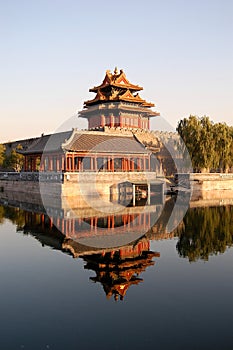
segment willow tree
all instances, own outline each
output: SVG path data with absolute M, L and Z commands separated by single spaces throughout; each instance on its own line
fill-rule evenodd
M 212 167 L 213 167 L 213 163 L 215 158 L 213 151 L 215 143 L 214 133 L 213 126 L 214 125 L 207 116 L 203 116 L 200 120 L 200 134 L 199 147 L 200 151 L 199 158 L 199 166 L 200 171 L 204 172 L 205 171 L 209 172 Z
M 0 168 L 3 164 L 5 159 L 5 146 L 2 144 L 0 144 Z
M 189 154 L 192 161 L 193 168 L 194 167 L 196 167 L 197 162 L 198 148 L 197 146 L 200 138 L 200 124 L 198 119 L 194 116 L 190 116 L 189 118 L 185 118 L 181 120 L 178 124 L 177 129 L 178 132 L 185 144 L 186 148 L 183 149 L 184 154 L 182 155 L 186 158 L 187 156 L 187 152 L 186 154 L 187 150 Z M 193 142 L 193 140 L 197 140 L 198 142 Z
M 233 127 L 229 127 L 224 123 L 214 123 L 210 121 L 209 117 L 204 116 L 200 118 L 195 116 L 190 116 L 189 118 L 185 118 L 178 123 L 177 130 L 184 142 L 191 157 L 193 167 L 195 171 L 208 172 L 211 170 L 214 171 L 227 172 L 233 165 Z
M 177 130 L 179 134 L 183 140 L 191 159 L 193 167 L 195 171 L 209 171 L 212 166 L 214 156 L 212 151 L 213 151 L 214 140 L 213 129 L 213 124 L 207 116 L 200 118 L 199 117 L 190 115 L 190 118 L 185 118 L 178 123 Z
M 233 140 L 232 136 L 231 128 L 224 123 L 217 123 L 215 124 L 214 125 L 214 135 L 215 145 L 214 149 L 215 159 L 215 168 L 217 168 L 222 172 L 228 172 L 229 168 L 232 167 L 233 159 L 232 160 L 233 153 L 232 149 L 233 145 Z

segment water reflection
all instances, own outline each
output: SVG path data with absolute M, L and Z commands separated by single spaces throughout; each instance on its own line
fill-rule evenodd
M 101 283 L 108 299 L 114 295 L 114 300 L 123 299 L 128 289 L 132 285 L 136 285 L 141 282 L 143 282 L 143 279 L 139 277 L 141 273 L 145 271 L 148 266 L 153 266 L 155 262 L 152 259 L 161 255 L 155 252 L 150 251 L 150 244 L 148 239 L 142 238 L 139 242 L 135 242 L 133 245 L 124 247 L 118 250 L 109 252 L 102 252 L 102 254 L 95 254 L 83 256 L 82 257 L 87 264 L 83 268 L 97 272 L 95 277 L 89 277 L 92 281 Z
M 210 255 L 215 255 L 219 253 L 224 253 L 228 247 L 232 246 L 233 242 L 233 229 L 232 225 L 233 219 L 233 206 L 220 206 L 216 207 L 194 208 L 189 210 L 183 220 L 183 221 L 176 230 L 176 235 L 178 235 L 179 239 L 176 247 L 180 257 L 188 258 L 190 262 L 197 261 L 199 258 L 207 261 Z
M 91 281 L 101 283 L 107 298 L 111 298 L 123 300 L 129 287 L 142 282 L 141 274 L 145 271 L 147 267 L 155 264 L 154 258 L 161 255 L 157 252 L 150 251 L 150 240 L 145 235 L 124 245 L 125 237 L 128 236 L 128 232 L 122 232 L 120 236 L 118 231 L 117 239 L 111 239 L 112 247 L 108 246 L 110 241 L 104 239 L 109 236 L 106 230 L 100 230 L 107 227 L 111 233 L 115 227 L 123 226 L 135 222 L 135 215 L 122 215 L 112 216 L 75 219 L 60 218 L 60 222 L 55 224 L 52 218 L 45 214 L 26 211 L 18 208 L 0 206 L 1 219 L 8 218 L 17 226 L 17 231 L 27 235 L 29 234 L 39 241 L 42 246 L 48 246 L 53 249 L 59 250 L 70 255 L 74 258 L 82 258 L 85 263 L 84 268 L 96 272 L 96 277 L 89 277 Z M 150 219 L 150 215 L 143 213 L 136 216 L 137 227 L 137 232 L 140 227 L 144 230 L 146 224 Z M 95 240 L 98 236 L 99 242 L 103 247 L 82 244 L 84 238 Z M 67 234 L 65 235 L 57 228 L 60 224 Z M 86 222 L 89 226 L 89 230 L 87 229 Z
M 26 235 L 30 234 L 44 246 L 48 246 L 53 249 L 59 250 L 76 258 L 81 258 L 84 262 L 84 269 L 95 271 L 95 277 L 90 277 L 90 281 L 101 283 L 107 298 L 123 299 L 129 287 L 143 282 L 142 273 L 150 266 L 155 264 L 155 258 L 159 258 L 159 252 L 150 251 L 150 240 L 169 239 L 176 237 L 177 241 L 176 248 L 180 257 L 187 258 L 191 262 L 203 259 L 207 261 L 210 255 L 222 253 L 233 244 L 233 230 L 232 226 L 233 212 L 232 205 L 189 209 L 183 220 L 175 230 L 169 232 L 168 224 L 175 205 L 175 198 L 166 201 L 162 212 L 155 224 L 151 227 L 151 217 L 153 213 L 149 211 L 138 212 L 135 208 L 120 215 L 90 216 L 88 210 L 85 217 L 67 217 L 56 215 L 52 217 L 43 212 L 36 207 L 32 210 L 23 210 L 18 207 L 0 206 L 0 224 L 7 218 L 16 225 L 18 231 Z M 114 228 L 118 229 L 116 234 Z

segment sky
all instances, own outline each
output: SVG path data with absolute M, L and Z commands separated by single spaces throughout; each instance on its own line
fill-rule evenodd
M 175 129 L 179 120 L 192 114 L 199 116 L 207 115 L 215 122 L 224 122 L 233 126 L 233 0 L 180 0 L 108 1 L 40 0 L 36 1 L 0 0 L 0 115 L 1 121 L 0 142 L 39 136 L 57 130 L 81 109 L 84 101 L 93 98 L 94 94 L 89 92 L 89 88 L 101 84 L 107 69 L 114 70 L 115 66 L 124 70 L 128 79 L 133 83 L 145 87 L 140 96 L 156 104 L 155 110 L 161 112 L 161 117 L 151 121 L 152 129 L 158 129 L 166 124 Z M 86 121 L 75 117 L 74 127 L 87 128 Z

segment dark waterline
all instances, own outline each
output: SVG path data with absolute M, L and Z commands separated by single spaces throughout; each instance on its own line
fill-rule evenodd
M 119 259 L 117 250 L 113 262 L 109 263 L 110 251 L 103 257 L 100 252 L 84 254 L 77 258 L 72 258 L 72 251 L 76 249 L 85 249 L 66 240 L 57 230 L 41 227 L 37 217 L 16 208 L 0 207 L 0 275 L 1 279 L 0 298 L 1 323 L 0 338 L 0 348 L 8 350 L 21 349 L 152 349 L 233 349 L 232 325 L 233 321 L 233 282 L 232 273 L 233 251 L 231 247 L 233 242 L 233 207 L 229 206 L 190 209 L 176 231 L 169 235 L 153 230 L 132 246 L 142 250 L 138 256 L 135 251 L 130 259 Z M 116 301 L 112 292 L 119 285 L 128 288 L 123 298 Z M 117 264 L 125 264 L 119 273 Z M 72 250 L 64 249 L 67 245 L 72 246 Z M 128 285 L 125 278 L 130 275 Z M 120 282 L 113 285 L 116 280 Z

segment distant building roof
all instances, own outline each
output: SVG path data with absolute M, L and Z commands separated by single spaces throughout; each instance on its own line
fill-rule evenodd
M 146 154 L 150 153 L 145 147 L 145 146 L 138 141 L 136 139 L 133 135 L 124 135 L 120 136 L 116 135 L 112 135 L 111 133 L 106 133 L 102 131 L 81 131 L 73 130 L 71 131 L 57 133 L 49 135 L 43 135 L 39 138 L 38 138 L 25 150 L 19 152 L 25 155 L 32 154 L 40 154 L 44 152 L 69 151 L 89 152 L 96 153 L 121 153 L 140 154 L 144 153 Z
M 98 132 L 88 132 L 82 133 L 78 132 L 73 135 L 67 143 L 63 144 L 63 149 L 70 151 L 92 152 L 117 153 L 130 153 L 135 154 L 148 153 L 145 147 L 132 136 L 118 136 L 96 131 Z
M 26 150 L 19 152 L 26 155 L 29 154 L 39 154 L 44 152 L 45 151 L 51 152 L 56 151 L 61 151 L 62 149 L 61 147 L 64 142 L 72 135 L 72 130 L 70 131 L 56 133 L 48 135 L 43 135 L 35 140 Z

